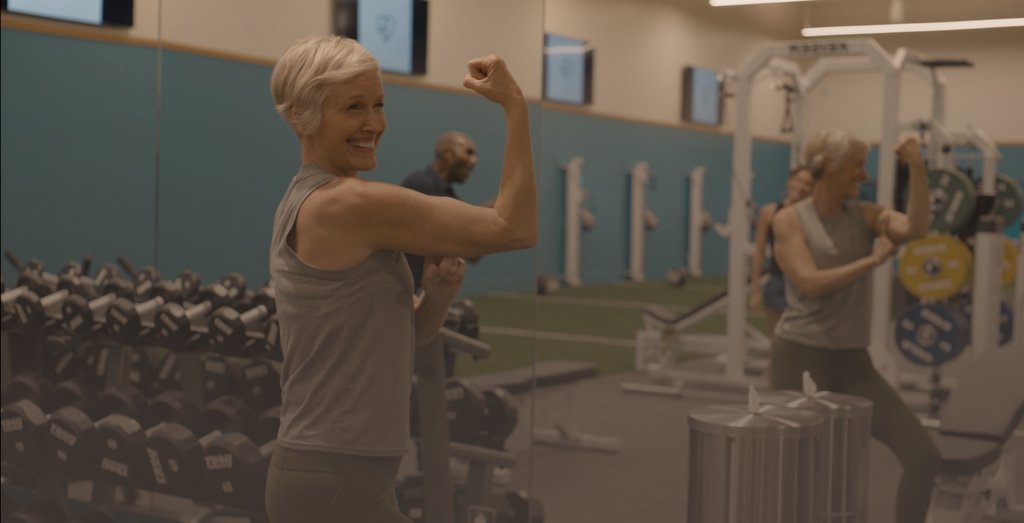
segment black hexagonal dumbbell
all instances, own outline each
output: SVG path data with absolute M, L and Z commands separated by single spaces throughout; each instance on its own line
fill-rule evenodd
M 139 342 L 144 330 L 152 327 L 154 318 L 159 308 L 167 303 L 175 302 L 181 300 L 181 290 L 177 283 L 169 281 L 159 281 L 154 283 L 147 282 L 148 289 L 146 293 L 150 297 L 144 301 L 137 303 L 127 298 L 121 297 L 115 300 L 107 310 L 105 320 L 107 331 L 111 338 L 122 343 L 134 343 Z
M 77 301 L 76 307 L 95 299 L 101 294 L 127 295 L 131 293 L 131 285 L 117 276 L 104 277 L 102 284 L 97 284 L 95 280 L 76 272 L 67 272 L 59 275 L 57 289 L 42 296 L 33 291 L 23 291 L 15 299 L 13 308 L 15 325 L 22 331 L 38 331 L 46 329 L 61 319 L 64 312 L 64 306 L 69 299 Z M 102 274 L 108 274 L 105 270 Z
M 445 398 L 450 440 L 468 444 L 476 444 L 478 439 L 478 433 L 485 409 L 485 401 L 482 392 L 466 380 L 455 378 L 447 378 L 445 382 Z M 410 421 L 411 435 L 419 438 L 419 414 L 418 403 L 419 388 L 414 380 L 411 397 L 410 412 Z
M 474 338 L 479 339 L 479 316 L 476 310 L 475 305 L 470 299 L 461 299 L 453 302 L 449 307 L 445 321 L 444 326 L 461 334 Z
M 245 290 L 245 278 L 236 273 L 231 273 L 219 282 L 209 285 L 199 290 L 194 304 L 187 306 L 175 303 L 169 303 L 163 306 L 158 310 L 154 319 L 154 326 L 156 333 L 156 337 L 162 344 L 178 347 L 187 345 L 191 341 L 193 333 L 193 327 L 197 325 L 216 308 L 228 305 L 238 298 Z
M 88 337 L 98 333 L 104 328 L 107 310 L 118 297 L 131 296 L 132 290 L 125 280 L 118 278 L 109 278 L 103 287 L 101 296 L 91 299 L 84 295 L 74 294 L 67 298 L 61 306 L 61 324 L 67 332 L 75 336 Z
M 94 468 L 94 420 L 86 413 L 97 400 L 96 392 L 82 380 L 67 380 L 56 385 L 50 400 L 51 408 L 56 409 L 48 415 L 47 425 L 42 436 L 43 455 L 42 460 L 45 466 L 73 477 L 90 477 Z
M 57 288 L 54 292 L 41 296 L 33 291 L 20 293 L 13 301 L 15 327 L 24 331 L 41 331 L 47 329 L 52 324 L 60 320 L 65 302 L 77 295 L 76 300 L 87 302 L 97 298 L 100 293 L 107 294 L 127 295 L 131 293 L 131 285 L 117 275 L 117 269 L 104 266 L 97 274 L 98 278 L 91 278 L 77 271 L 65 271 L 58 276 Z
M 6 404 L 0 411 L 0 429 L 2 433 L 0 440 L 0 450 L 4 462 L 27 464 L 38 463 L 41 456 L 40 434 L 47 421 L 46 414 L 36 403 L 27 399 L 22 399 Z
M 230 396 L 223 396 L 209 403 L 195 426 L 189 427 L 179 423 L 168 422 L 157 425 L 147 432 L 146 458 L 153 489 L 189 497 L 203 497 L 202 483 L 205 467 L 203 454 L 206 447 L 221 436 L 223 432 L 244 432 L 250 430 L 254 424 L 253 413 L 241 399 Z
M 10 382 L 4 390 L 0 402 L 7 404 L 22 399 L 28 399 L 39 405 L 43 405 L 51 396 L 53 387 L 52 382 L 40 373 L 28 371 L 26 372 L 21 372 L 12 377 Z
M 484 415 L 482 419 L 479 445 L 503 451 L 505 442 L 515 429 L 518 422 L 518 409 L 512 395 L 505 388 L 483 390 L 485 406 Z
M 184 269 L 177 275 L 173 281 L 179 289 L 180 299 L 185 302 L 191 301 L 197 296 L 200 289 L 201 280 L 197 273 L 189 269 Z
M 69 289 L 61 289 L 41 297 L 33 291 L 23 291 L 14 299 L 13 310 L 13 321 L 18 329 L 24 331 L 41 331 L 47 328 L 53 322 L 59 319 L 63 304 L 73 295 Z
M 85 366 L 85 356 L 79 345 L 66 336 L 48 336 L 43 340 L 41 348 L 42 352 L 39 356 L 40 370 L 45 376 L 53 382 L 58 382 L 72 378 L 80 374 Z
M 205 466 L 203 484 L 207 498 L 221 504 L 253 510 L 261 510 L 264 506 L 264 489 L 270 458 L 276 445 L 276 439 L 259 444 L 240 432 L 228 432 L 215 439 L 205 448 L 204 457 Z
M 249 338 L 248 333 L 260 322 L 264 320 L 276 311 L 276 297 L 273 287 L 264 287 L 253 296 L 251 308 L 241 313 L 230 307 L 221 307 L 210 318 L 208 322 L 208 328 L 211 343 L 216 347 L 230 353 L 240 352 L 240 348 L 244 348 Z
M 233 395 L 236 389 L 235 379 L 238 375 L 237 371 L 233 370 L 234 363 L 219 354 L 208 353 L 201 356 L 202 360 L 204 386 L 204 397 L 209 398 L 216 398 L 228 395 Z
M 39 391 L 32 399 L 24 398 L 5 406 L 5 432 L 4 440 L 5 456 L 10 453 L 15 461 L 32 461 L 45 467 L 78 477 L 87 477 L 92 475 L 95 453 L 94 443 L 95 433 L 92 412 L 129 411 L 128 403 L 139 402 L 137 395 L 129 391 L 120 393 L 126 398 L 109 397 L 119 395 L 108 392 L 101 401 L 83 380 L 67 380 L 50 389 L 44 386 L 34 387 Z M 18 390 L 30 390 L 27 386 L 9 392 L 9 396 L 19 394 Z M 22 376 L 21 382 L 31 381 L 32 376 Z M 53 411 L 40 417 L 44 409 Z
M 199 422 L 198 408 L 186 399 L 181 391 L 174 390 L 162 392 L 145 410 L 138 411 L 133 415 L 111 414 L 96 422 L 95 448 L 97 473 L 100 478 L 123 484 L 138 486 L 145 488 L 152 485 L 151 471 L 146 451 L 149 434 L 165 423 L 173 423 L 185 426 L 196 426 Z
M 117 262 L 131 277 L 134 286 L 136 290 L 136 295 L 144 299 L 146 296 L 147 284 L 161 280 L 159 271 L 154 267 L 150 266 L 146 266 L 138 270 L 124 257 L 118 257 Z
M 236 394 L 244 400 L 257 413 L 281 402 L 281 392 L 279 363 L 258 358 L 241 360 L 227 366 L 232 375 L 233 387 Z
M 90 477 L 98 467 L 97 456 L 101 455 L 117 464 L 125 464 L 126 474 L 130 477 L 136 461 L 132 456 L 141 453 L 141 448 L 131 446 L 138 443 L 135 425 L 125 419 L 132 419 L 123 415 L 116 419 L 106 418 L 110 425 L 101 431 L 84 409 L 88 410 L 89 406 L 74 404 L 61 407 L 49 415 L 48 429 L 44 435 L 44 461 L 49 467 L 74 477 Z M 141 414 L 142 420 L 138 425 L 148 427 L 165 420 L 193 423 L 198 419 L 198 408 L 186 401 L 180 391 L 166 391 L 155 398 Z M 105 441 L 105 452 L 96 453 L 96 444 L 98 437 L 110 438 Z
M 2 439 L 3 461 L 8 462 L 30 464 L 35 467 L 49 465 L 48 440 L 55 434 L 73 445 L 77 443 L 88 442 L 91 435 L 91 421 L 87 420 L 87 424 L 79 430 L 51 430 L 50 426 L 53 415 L 48 416 L 38 404 L 29 399 L 20 399 L 5 405 L 2 411 L 2 419 L 3 435 Z M 83 453 L 77 454 L 87 456 L 92 453 L 90 449 Z M 64 409 L 58 409 L 59 414 Z M 72 406 L 67 408 L 76 410 Z M 68 460 L 67 454 L 64 461 Z M 58 420 L 64 419 L 58 416 Z M 71 460 L 77 462 L 76 458 Z

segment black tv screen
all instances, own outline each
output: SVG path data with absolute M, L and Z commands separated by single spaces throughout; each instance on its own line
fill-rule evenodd
M 682 91 L 683 101 L 683 119 L 692 122 L 707 125 L 721 125 L 723 112 L 722 107 L 722 83 L 721 76 L 716 70 L 689 66 L 683 70 L 683 87 Z
M 335 0 L 333 17 L 335 34 L 356 39 L 374 55 L 383 71 L 402 74 L 424 74 L 426 70 L 427 22 L 428 2 L 424 0 Z
M 575 39 L 545 33 L 544 50 L 544 100 L 580 105 L 592 104 L 593 51 L 585 40 Z
M 12 13 L 29 15 L 65 21 L 95 25 L 133 26 L 134 0 L 2 0 L 1 8 Z

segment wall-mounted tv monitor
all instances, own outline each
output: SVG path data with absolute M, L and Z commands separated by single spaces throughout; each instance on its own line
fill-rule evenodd
M 1 0 L 0 8 L 9 12 L 72 22 L 97 25 L 133 26 L 134 0 Z
M 580 105 L 592 104 L 593 50 L 589 48 L 587 41 L 549 34 L 545 34 L 544 49 L 544 100 Z
M 374 55 L 383 71 L 401 74 L 422 74 L 426 73 L 427 22 L 428 2 L 424 0 L 335 0 L 333 4 L 334 33 L 356 39 Z
M 683 74 L 682 105 L 682 116 L 684 120 L 705 125 L 721 125 L 723 113 L 722 100 L 722 79 L 721 74 L 712 69 L 688 66 L 684 68 Z

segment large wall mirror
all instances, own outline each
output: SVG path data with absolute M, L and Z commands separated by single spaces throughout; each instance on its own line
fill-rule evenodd
M 717 520 L 700 508 L 721 499 L 722 456 L 693 430 L 687 415 L 709 405 L 746 405 L 747 384 L 764 391 L 772 329 L 762 300 L 750 308 L 749 277 L 758 217 L 764 205 L 785 200 L 790 169 L 801 162 L 795 137 L 830 128 L 843 129 L 869 143 L 870 152 L 860 198 L 875 201 L 885 105 L 882 74 L 852 70 L 824 76 L 805 93 L 801 114 L 797 102 L 798 81 L 821 56 L 785 56 L 792 66 L 772 62 L 750 78 L 748 111 L 740 122 L 737 72 L 775 42 L 790 41 L 824 52 L 835 39 L 803 38 L 801 28 L 888 21 L 887 2 L 869 7 L 840 2 L 715 7 L 711 5 L 748 2 L 546 0 L 544 20 L 544 83 L 538 175 L 542 198 L 536 345 L 535 438 L 532 493 L 544 502 L 548 521 L 645 521 Z M 890 57 L 902 46 L 932 57 L 971 59 L 975 66 L 936 69 L 948 82 L 945 118 L 949 126 L 979 125 L 990 128 L 1002 154 L 1001 171 L 1015 164 L 1021 133 L 1005 128 L 1005 120 L 982 115 L 995 106 L 973 99 L 974 84 L 1020 77 L 1007 61 L 1020 28 L 990 31 L 879 35 L 872 40 Z M 899 466 L 891 451 L 876 441 L 870 447 L 871 482 L 866 520 L 892 521 Z M 899 121 L 907 122 L 932 116 L 930 72 L 909 66 L 900 76 Z M 733 144 L 741 132 L 750 138 L 751 180 L 737 188 Z M 907 22 L 956 18 L 953 7 L 935 12 L 921 2 L 892 2 L 902 8 Z M 927 373 L 889 345 L 882 348 L 899 370 L 920 382 Z M 730 307 L 738 304 L 740 351 L 735 350 L 728 331 Z M 1009 14 L 993 1 L 984 17 L 1000 18 Z M 737 269 L 730 265 L 735 238 L 743 250 Z M 893 322 L 912 305 L 893 301 Z M 927 412 L 927 402 L 909 392 L 908 403 Z M 979 174 L 981 165 L 964 153 L 962 162 Z M 943 370 L 956 376 L 969 357 Z M 1008 238 L 1018 237 L 1019 219 L 1005 231 Z M 892 292 L 896 300 L 905 293 L 897 281 Z M 1003 101 L 1017 96 L 997 87 Z M 730 226 L 732 211 L 741 217 L 738 226 Z M 738 300 L 731 281 L 745 294 Z M 882 326 L 891 335 L 895 323 Z

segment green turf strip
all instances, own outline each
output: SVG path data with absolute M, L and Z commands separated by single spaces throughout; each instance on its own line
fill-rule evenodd
M 467 357 L 460 357 L 457 364 L 457 375 L 467 377 L 479 374 L 492 373 L 510 369 L 532 366 L 535 345 L 537 353 L 537 361 L 565 359 L 594 362 L 599 373 L 619 372 L 634 369 L 634 351 L 628 348 L 597 345 L 577 342 L 567 342 L 498 335 L 485 335 L 480 338 L 492 346 L 492 355 L 484 360 L 475 361 Z
M 641 311 L 636 305 L 659 304 L 677 312 L 685 311 L 720 292 L 725 287 L 725 280 L 720 277 L 689 281 L 685 287 L 671 287 L 662 282 L 611 284 L 562 289 L 549 297 L 528 294 L 479 296 L 473 298 L 483 328 L 491 326 L 546 332 L 607 337 L 617 340 L 634 340 L 636 331 L 642 326 Z M 536 339 L 529 335 L 515 336 L 485 332 L 481 338 L 492 346 L 493 352 L 491 358 L 475 362 L 462 356 L 459 361 L 457 375 L 466 376 L 532 366 L 535 346 L 538 360 L 569 359 L 595 362 L 600 374 L 633 369 L 634 352 L 631 348 L 583 342 Z M 724 334 L 726 323 L 725 315 L 715 315 L 688 332 L 706 334 Z M 764 319 L 752 314 L 747 320 L 764 331 Z M 571 298 L 580 298 L 580 303 L 562 303 Z M 587 303 L 595 299 L 600 303 Z
M 706 278 L 699 280 L 693 280 L 682 286 L 673 286 L 661 281 L 638 283 L 630 283 L 591 285 L 573 288 L 564 287 L 552 295 L 571 297 L 621 300 L 651 304 L 672 305 L 693 305 L 725 289 L 726 281 L 722 278 Z

